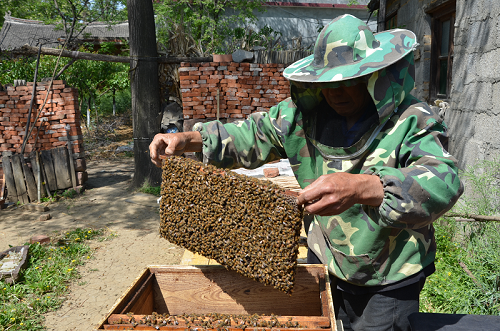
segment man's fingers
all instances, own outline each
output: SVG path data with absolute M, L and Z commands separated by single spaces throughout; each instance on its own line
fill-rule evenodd
M 314 183 L 299 192 L 299 196 L 297 198 L 297 204 L 302 205 L 309 204 L 321 198 L 322 193 L 321 192 L 321 191 L 315 188 Z
M 316 200 L 309 203 L 304 204 L 304 208 L 308 213 L 322 216 L 326 215 L 325 212 L 329 211 L 330 206 L 323 201 L 325 200 L 319 199 L 321 200 Z

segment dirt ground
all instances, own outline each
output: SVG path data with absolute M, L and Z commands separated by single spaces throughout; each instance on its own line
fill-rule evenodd
M 46 314 L 45 324 L 48 330 L 93 330 L 117 300 L 148 265 L 164 265 L 179 264 L 184 250 L 159 237 L 158 230 L 160 217 L 155 197 L 129 190 L 130 182 L 134 167 L 133 158 L 119 158 L 114 160 L 98 161 L 90 161 L 87 166 L 89 174 L 86 193 L 73 199 L 65 199 L 49 205 L 50 211 L 43 213 L 29 210 L 25 207 L 0 210 L 0 251 L 8 248 L 8 245 L 19 245 L 29 241 L 32 236 L 40 234 L 53 235 L 57 232 L 82 227 L 107 228 L 110 235 L 109 240 L 90 242 L 95 251 L 92 259 L 79 269 L 82 278 L 69 285 L 69 291 L 66 300 L 59 310 Z M 40 215 L 50 213 L 52 218 L 47 221 L 39 221 Z

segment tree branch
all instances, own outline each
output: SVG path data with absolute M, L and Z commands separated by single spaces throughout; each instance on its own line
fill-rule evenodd
M 129 63 L 133 58 L 122 56 L 115 56 L 99 54 L 74 51 L 61 51 L 60 49 L 48 48 L 41 48 L 41 54 L 48 55 L 59 56 L 71 58 L 76 60 L 77 59 L 97 61 L 110 62 Z M 145 58 L 140 58 L 135 60 L 148 61 L 158 61 L 158 63 L 177 64 L 184 62 L 189 62 L 193 63 L 202 62 L 213 62 L 213 56 L 209 56 L 207 57 L 167 57 Z M 36 54 L 38 50 L 36 47 L 25 45 L 11 52 L 14 54 L 19 55 L 29 55 Z
M 500 222 L 500 216 L 487 216 L 483 215 L 467 214 L 461 214 L 450 212 L 444 214 L 445 217 L 453 217 L 458 221 L 469 221 L 488 222 Z
M 56 75 L 55 74 L 54 80 L 57 80 L 61 74 L 75 62 L 78 60 L 73 58 L 62 68 L 61 69 Z

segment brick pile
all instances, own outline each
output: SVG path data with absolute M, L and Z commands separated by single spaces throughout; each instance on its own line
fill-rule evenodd
M 254 112 L 267 111 L 274 105 L 290 96 L 289 82 L 283 77 L 282 73 L 286 65 L 282 64 L 262 64 L 226 62 L 219 63 L 213 62 L 205 63 L 181 63 L 179 70 L 184 120 L 192 120 L 215 119 L 217 115 L 217 93 L 219 89 L 219 119 L 242 119 Z
M 25 156 L 35 150 L 48 150 L 67 145 L 67 135 L 66 126 L 69 125 L 69 133 L 72 144 L 73 155 L 77 173 L 80 182 L 84 182 L 87 178 L 83 144 L 83 137 L 80 125 L 80 114 L 77 89 L 68 86 L 61 80 L 55 80 L 47 98 L 47 102 L 25 147 Z M 25 133 L 29 108 L 32 96 L 33 83 L 27 83 L 27 86 L 7 86 L 5 91 L 0 91 L 0 152 L 20 153 Z M 36 93 L 31 118 L 32 124 L 48 92 L 50 82 L 38 82 L 36 88 Z

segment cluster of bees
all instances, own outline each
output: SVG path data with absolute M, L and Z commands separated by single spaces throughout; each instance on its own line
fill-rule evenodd
M 285 190 L 274 184 L 214 167 L 194 160 L 180 157 L 170 157 L 165 160 L 163 165 L 160 210 L 161 221 L 160 232 L 162 237 L 175 244 L 214 260 L 229 269 L 290 294 L 294 284 L 302 217 L 302 209 L 296 205 L 295 198 L 285 194 Z
M 162 326 L 172 325 L 186 328 L 190 330 L 209 329 L 224 330 L 230 327 L 244 330 L 247 328 L 303 328 L 297 321 L 293 321 L 293 317 L 288 317 L 286 321 L 273 314 L 269 316 L 255 314 L 251 315 L 241 315 L 213 313 L 203 314 L 186 314 L 178 315 L 160 314 L 153 312 L 153 315 L 143 315 L 138 321 L 132 313 L 127 314 L 128 318 L 119 320 L 116 324 L 131 324 L 134 326 L 141 325 L 154 326 L 158 329 Z

